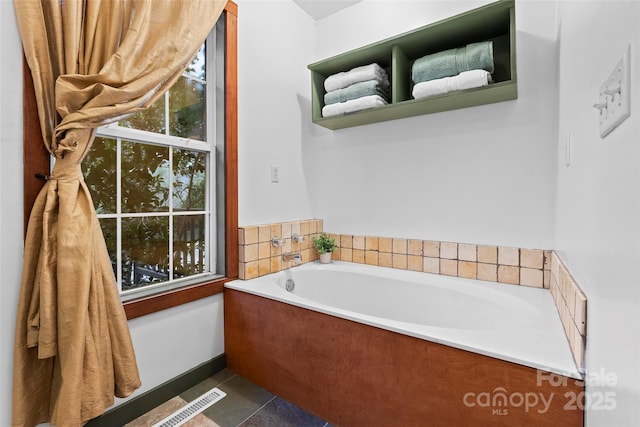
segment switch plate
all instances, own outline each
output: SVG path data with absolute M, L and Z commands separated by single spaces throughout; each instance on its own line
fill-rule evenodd
M 565 146 L 565 167 L 568 167 L 567 168 L 571 166 L 571 133 L 568 133 L 567 136 Z
M 280 167 L 277 165 L 271 165 L 271 182 L 274 183 L 279 183 L 280 172 L 279 169 Z
M 600 134 L 601 138 L 603 138 L 624 121 L 630 114 L 630 46 L 628 46 L 622 57 L 611 73 L 608 79 L 604 82 L 600 88 L 599 103 L 601 107 L 599 110 Z

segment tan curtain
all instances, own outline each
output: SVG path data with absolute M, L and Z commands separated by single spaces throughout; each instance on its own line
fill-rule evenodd
M 15 0 L 15 9 L 26 57 L 33 76 L 42 133 L 48 150 L 56 159 L 51 178 L 40 193 L 32 211 L 27 233 L 15 339 L 13 391 L 13 426 L 32 426 L 47 421 L 56 426 L 81 426 L 113 404 L 115 396 L 126 397 L 141 385 L 130 335 L 104 240 L 80 166 L 93 140 L 95 128 L 147 107 L 176 81 L 202 44 L 224 8 L 226 1 L 206 0 Z

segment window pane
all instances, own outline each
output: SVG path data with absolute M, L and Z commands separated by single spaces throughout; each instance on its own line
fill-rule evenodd
M 93 200 L 95 209 L 98 214 L 116 213 L 116 188 L 117 184 L 116 169 L 116 140 L 106 138 L 96 137 L 94 142 L 88 154 L 83 161 L 83 167 L 86 185 L 88 186 Z
M 206 140 L 205 126 L 206 122 L 206 118 L 205 85 L 200 82 L 183 76 L 173 85 L 169 91 L 170 117 L 170 135 L 202 141 Z
M 126 290 L 169 280 L 168 249 L 169 221 L 168 217 L 145 217 L 141 218 L 122 218 L 122 289 Z
M 130 213 L 137 212 L 155 212 L 168 210 L 169 176 L 168 148 L 146 144 L 122 141 L 122 184 L 122 212 Z
M 173 206 L 176 211 L 205 210 L 206 175 L 206 154 L 205 153 L 179 149 L 175 149 L 173 157 Z
M 180 216 L 174 217 L 174 222 L 173 235 L 174 241 L 173 245 L 174 251 L 173 255 L 174 263 L 174 278 L 178 278 L 200 273 L 206 271 L 204 262 L 206 237 L 205 239 L 205 215 L 191 215 L 187 216 Z
M 101 218 L 100 223 L 109 255 L 114 273 L 117 277 L 117 220 L 114 218 Z
M 203 44 L 198 52 L 190 64 L 184 72 L 188 74 L 202 80 L 206 80 L 206 44 Z
M 145 110 L 134 114 L 118 122 L 118 125 L 124 127 L 136 129 L 158 133 L 165 134 L 166 129 L 165 116 L 165 96 L 163 95 Z

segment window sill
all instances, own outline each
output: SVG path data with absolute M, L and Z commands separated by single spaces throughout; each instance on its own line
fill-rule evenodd
M 228 282 L 237 279 L 232 277 L 223 277 L 210 282 L 203 283 L 148 296 L 125 302 L 123 305 L 127 319 L 129 320 L 159 311 L 174 307 L 223 292 L 224 284 Z

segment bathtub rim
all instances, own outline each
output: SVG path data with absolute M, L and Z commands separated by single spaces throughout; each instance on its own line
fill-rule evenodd
M 340 261 L 332 261 L 331 265 L 317 262 L 309 262 L 289 270 L 284 270 L 249 280 L 236 280 L 226 283 L 225 287 L 340 318 L 456 348 L 579 380 L 584 380 L 584 375 L 577 369 L 556 308 L 548 289 L 516 286 L 478 280 L 455 277 Z M 404 278 L 480 284 L 505 292 L 523 289 L 525 293 L 530 292 L 542 293 L 543 307 L 538 307 L 545 322 L 549 322 L 545 328 L 529 327 L 520 330 L 490 331 L 464 330 L 412 324 L 354 312 L 322 304 L 291 294 L 275 282 L 276 278 L 295 273 L 296 270 L 322 270 L 331 268 L 368 274 L 372 272 L 382 273 L 383 276 L 395 278 L 399 275 Z M 269 290 L 266 286 L 259 287 L 260 284 L 273 283 L 276 293 Z

